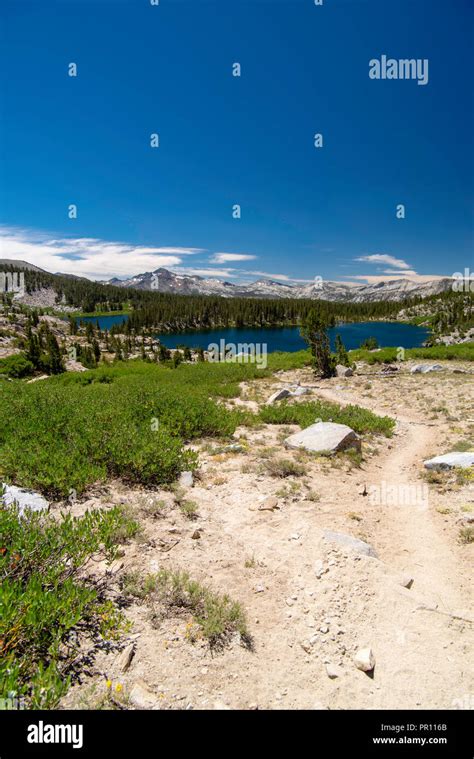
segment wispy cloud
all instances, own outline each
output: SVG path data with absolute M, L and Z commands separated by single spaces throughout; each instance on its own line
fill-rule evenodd
M 106 241 L 94 238 L 55 238 L 31 230 L 7 227 L 0 227 L 0 257 L 15 260 L 24 260 L 48 271 L 74 274 L 92 279 L 107 279 L 112 276 L 127 277 L 146 271 L 151 271 L 160 267 L 169 267 L 181 264 L 183 257 L 202 253 L 204 249 L 191 247 L 143 246 L 113 241 Z
M 369 254 L 354 259 L 355 261 L 369 263 L 377 266 L 377 274 L 371 275 L 350 275 L 350 280 L 358 280 L 367 284 L 377 284 L 397 280 L 405 280 L 416 283 L 421 283 L 444 278 L 443 275 L 420 274 L 415 270 L 405 261 L 388 254 Z M 383 268 L 382 265 L 388 266 L 393 268 Z
M 214 253 L 209 260 L 211 262 L 219 264 L 231 262 L 235 262 L 253 260 L 257 258 L 257 256 L 248 254 L 222 253 Z
M 375 264 L 383 264 L 391 266 L 398 269 L 404 269 L 408 270 L 412 268 L 408 263 L 401 259 L 398 259 L 391 255 L 387 254 L 371 254 L 356 258 L 355 260 L 361 262 L 365 262 Z

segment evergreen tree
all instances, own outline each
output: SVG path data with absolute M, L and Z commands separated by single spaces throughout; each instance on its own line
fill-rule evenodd
M 341 337 L 338 333 L 335 340 L 336 358 L 336 364 L 338 364 L 349 367 L 350 363 L 348 354 Z
M 39 340 L 37 335 L 33 333 L 30 324 L 27 330 L 27 338 L 26 357 L 33 365 L 35 369 L 39 368 L 41 351 Z
M 92 350 L 95 360 L 96 364 L 100 361 L 101 353 L 100 347 L 98 341 L 94 338 L 92 342 Z
M 60 350 L 56 337 L 50 332 L 48 332 L 46 344 L 46 349 L 47 353 L 45 361 L 45 366 L 47 366 L 49 373 L 55 375 L 63 372 L 64 368 Z
M 312 357 L 312 365 L 316 374 L 322 378 L 328 378 L 335 375 L 335 365 L 334 360 L 331 355 L 329 338 L 327 332 L 327 324 L 323 322 L 315 311 L 311 311 L 303 324 L 301 331 L 302 336 L 308 344 Z
M 165 345 L 160 343 L 159 348 L 159 361 L 162 362 L 167 361 L 170 359 L 171 355 L 170 351 L 167 349 Z

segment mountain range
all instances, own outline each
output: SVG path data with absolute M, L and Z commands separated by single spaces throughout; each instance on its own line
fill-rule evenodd
M 235 297 L 281 299 L 279 298 L 316 299 L 336 302 L 359 303 L 381 301 L 401 301 L 413 298 L 424 298 L 445 292 L 452 288 L 453 281 L 450 277 L 435 279 L 421 283 L 405 278 L 387 280 L 374 284 L 348 284 L 336 281 L 324 280 L 298 285 L 293 285 L 270 279 L 260 279 L 252 283 L 238 284 L 219 279 L 176 273 L 164 268 L 159 268 L 154 271 L 142 273 L 127 279 L 113 278 L 100 283 L 127 289 L 134 289 L 186 295 L 210 295 L 231 298 Z M 15 266 L 22 269 L 48 273 L 36 266 L 25 261 L 0 258 L 0 265 Z M 87 278 L 57 272 L 55 276 L 79 280 Z
M 119 287 L 179 294 L 217 295 L 222 297 L 277 298 L 304 298 L 351 302 L 396 301 L 419 297 L 423 298 L 444 292 L 452 288 L 452 279 L 448 277 L 421 283 L 404 278 L 372 284 L 353 285 L 335 281 L 322 281 L 301 285 L 292 285 L 269 279 L 261 279 L 249 284 L 236 284 L 222 280 L 174 273 L 164 268 L 160 268 L 152 272 L 147 272 L 122 281 L 116 277 L 106 282 Z

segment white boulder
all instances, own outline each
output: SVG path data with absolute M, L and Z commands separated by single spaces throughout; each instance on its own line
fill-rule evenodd
M 303 430 L 288 437 L 284 443 L 286 447 L 296 449 L 304 449 L 311 452 L 328 452 L 333 453 L 350 448 L 355 448 L 360 451 L 361 445 L 361 441 L 357 434 L 349 427 L 345 425 L 329 422 L 319 422 L 308 427 Z
M 425 469 L 444 470 L 458 467 L 461 468 L 468 468 L 474 465 L 474 452 L 453 452 L 438 456 L 424 462 Z
M 4 505 L 7 506 L 11 505 L 15 502 L 18 504 L 20 517 L 21 515 L 22 517 L 26 509 L 37 511 L 47 510 L 50 507 L 48 501 L 41 495 L 33 491 L 13 486 L 3 484 L 4 490 L 3 497 L 0 490 L 0 501 L 3 501 Z
M 440 364 L 436 364 L 428 365 L 419 364 L 412 367 L 411 369 L 411 373 L 422 373 L 422 374 L 439 371 L 443 371 L 445 369 Z
M 336 373 L 338 377 L 349 377 L 353 376 L 353 370 L 349 367 L 342 365 L 338 364 L 336 367 Z

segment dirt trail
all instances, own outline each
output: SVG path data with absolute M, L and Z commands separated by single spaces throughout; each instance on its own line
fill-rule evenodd
M 415 496 L 416 506 L 386 506 L 380 510 L 381 517 L 375 536 L 375 541 L 385 561 L 395 568 L 411 571 L 416 568 L 423 591 L 445 610 L 461 608 L 463 597 L 459 583 L 460 578 L 470 583 L 469 573 L 465 577 L 458 557 L 439 530 L 434 520 L 433 507 L 437 502 L 436 494 L 429 491 L 428 485 L 420 477 L 421 462 L 435 449 L 439 431 L 435 424 L 421 420 L 416 412 L 410 414 L 406 411 L 390 415 L 398 422 L 393 447 L 369 464 L 366 473 L 367 488 L 384 482 L 388 485 L 405 486 Z M 341 399 L 331 390 L 319 390 L 318 395 L 325 399 L 341 403 Z M 372 402 L 369 409 L 381 416 L 387 411 Z
M 474 708 L 472 624 L 468 622 L 472 597 L 466 546 L 462 549 L 436 509 L 447 500 L 430 486 L 427 504 L 423 502 L 422 460 L 439 448 L 440 425 L 432 423 L 408 396 L 398 414 L 386 408 L 381 394 L 368 400 L 353 380 L 340 393 L 335 386 L 314 387 L 314 397 L 344 403 L 357 403 L 379 414 L 396 416 L 398 424 L 394 437 L 377 442 L 378 451 L 366 457 L 361 469 L 309 464 L 307 479 L 320 498 L 313 501 L 300 490 L 286 497 L 277 494 L 283 482 L 260 471 L 262 446 L 272 446 L 283 454 L 277 428 L 269 426 L 257 431 L 246 430 L 250 453 L 214 459 L 202 455 L 201 478 L 187 494 L 198 506 L 199 520 L 192 524 L 176 513 L 147 524 L 147 533 L 157 542 L 172 533 L 179 541 L 169 554 L 150 547 L 127 557 L 127 564 L 147 573 L 163 566 L 186 568 L 192 576 L 240 601 L 247 614 L 255 649 L 251 653 L 235 642 L 221 653 L 211 654 L 205 642 L 192 644 L 186 639 L 185 620 L 166 620 L 157 628 L 150 625 L 147 607 L 139 605 L 130 613 L 139 636 L 134 664 L 124 676 L 108 660 L 103 664 L 106 676 L 124 683 L 126 693 L 140 677 L 155 694 L 160 694 L 157 708 L 366 709 Z M 416 506 L 374 504 L 370 497 L 362 495 L 363 486 L 380 488 L 384 485 L 419 487 L 422 501 Z M 377 559 L 347 551 L 323 538 L 325 528 L 365 539 L 378 553 Z M 356 668 L 353 659 L 356 650 L 371 646 L 377 661 L 372 678 Z M 259 511 L 259 503 L 269 496 L 277 496 L 279 509 Z M 197 525 L 201 533 L 200 540 L 191 539 Z M 414 580 L 411 589 L 405 587 L 407 575 Z

